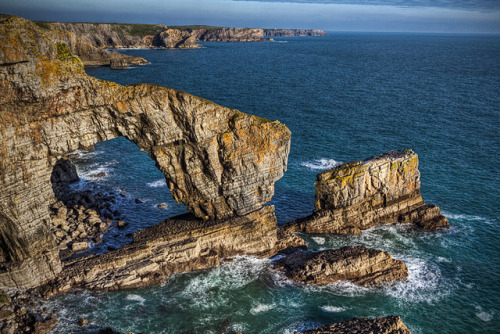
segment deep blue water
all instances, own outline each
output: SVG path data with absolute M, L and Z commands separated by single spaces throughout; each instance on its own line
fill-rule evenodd
M 492 333 L 500 331 L 500 187 L 500 36 L 331 33 L 328 37 L 277 38 L 270 43 L 204 43 L 205 48 L 192 50 L 122 50 L 127 54 L 147 58 L 152 64 L 126 70 L 112 70 L 108 68 L 87 68 L 89 75 L 123 84 L 154 83 L 182 90 L 232 108 L 285 123 L 293 133 L 288 171 L 277 184 L 273 202 L 280 223 L 310 214 L 313 208 L 315 175 L 323 169 L 333 167 L 336 163 L 362 159 L 394 149 L 411 148 L 419 154 L 423 197 L 427 202 L 439 205 L 453 226 L 447 231 L 427 233 L 394 226 L 374 228 L 358 236 L 306 235 L 312 249 L 319 249 L 361 244 L 391 252 L 393 256 L 406 262 L 410 271 L 410 280 L 385 288 L 361 288 L 343 283 L 319 287 L 307 287 L 291 283 L 269 269 L 269 261 L 244 258 L 218 268 L 173 276 L 162 286 L 120 292 L 58 296 L 51 301 L 58 309 L 60 322 L 54 333 L 85 333 L 75 323 L 81 315 L 90 319 L 91 327 L 110 326 L 123 331 L 155 333 L 218 333 L 228 329 L 250 333 L 285 333 L 354 317 L 400 315 L 413 333 Z M 119 138 L 96 145 L 96 150 L 82 155 L 76 162 L 84 179 L 80 187 L 97 187 L 106 191 L 124 192 L 125 196 L 116 206 L 131 224 L 125 232 L 113 230 L 105 238 L 108 244 L 120 245 L 130 240 L 123 235 L 185 211 L 182 206 L 174 203 L 153 161 L 126 139 Z M 106 170 L 107 176 L 101 179 L 89 177 L 98 170 Z M 157 209 L 159 203 L 169 203 L 168 209 Z M 91 252 L 102 252 L 105 246 L 95 246 Z M 134 198 L 139 198 L 145 202 L 137 205 Z

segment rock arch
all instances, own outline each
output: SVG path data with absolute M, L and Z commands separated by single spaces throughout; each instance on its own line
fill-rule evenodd
M 50 228 L 49 204 L 55 200 L 50 179 L 54 165 L 69 152 L 120 136 L 126 137 L 148 153 L 165 176 L 174 198 L 201 219 L 217 219 L 243 215 L 258 209 L 273 196 L 274 183 L 285 172 L 290 141 L 290 132 L 283 124 L 255 117 L 170 88 L 144 84 L 124 86 L 86 76 L 80 61 L 59 43 L 54 43 L 32 22 L 16 17 L 1 17 L 0 22 L 0 123 L 0 248 L 0 286 L 24 288 L 35 286 L 55 276 L 62 269 Z

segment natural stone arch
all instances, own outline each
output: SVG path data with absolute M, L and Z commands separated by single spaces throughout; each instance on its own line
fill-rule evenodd
M 54 239 L 50 232 L 49 205 L 54 199 L 50 178 L 54 166 L 59 159 L 78 148 L 90 147 L 99 142 L 123 136 L 132 141 L 149 154 L 166 177 L 174 199 L 184 204 L 198 217 L 215 219 L 247 214 L 259 208 L 273 196 L 275 181 L 284 174 L 289 150 L 290 132 L 283 124 L 255 117 L 173 89 L 145 84 L 122 86 L 87 76 L 79 60 L 60 44 L 54 44 L 35 24 L 16 17 L 4 18 L 0 25 L 0 81 L 2 85 L 0 97 L 0 186 L 0 234 L 9 236 L 10 243 L 1 245 L 11 254 L 18 254 L 0 265 L 0 286 L 32 287 L 58 274 L 61 268 Z

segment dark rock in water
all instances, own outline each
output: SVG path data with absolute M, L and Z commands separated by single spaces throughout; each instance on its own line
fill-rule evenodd
M 123 221 L 119 220 L 117 223 L 117 227 L 119 228 L 123 228 L 127 226 L 127 223 Z
M 420 193 L 420 173 L 418 169 L 418 156 L 410 149 L 399 151 L 393 151 L 361 161 L 356 161 L 344 164 L 318 174 L 315 184 L 316 190 L 315 210 L 311 216 L 285 224 L 285 229 L 307 233 L 359 233 L 363 230 L 381 224 L 400 223 L 409 224 L 426 229 L 432 229 L 449 226 L 447 219 L 442 215 L 438 207 L 426 205 Z
M 143 201 L 138 198 L 136 198 L 135 201 L 135 203 L 139 204 L 144 203 Z
M 356 318 L 346 321 L 322 326 L 312 330 L 307 330 L 300 333 L 305 334 L 412 334 L 399 316 L 389 316 L 387 317 L 381 317 L 373 319 L 364 318 L 360 319 Z
M 98 173 L 89 175 L 90 177 L 99 178 L 105 177 L 107 174 L 104 172 L 100 172 Z
M 333 250 L 326 250 L 318 252 L 304 252 L 298 251 L 275 262 L 275 267 L 284 269 L 286 276 L 290 279 L 308 284 L 326 284 L 335 282 L 341 280 L 347 280 L 359 285 L 368 286 L 376 286 L 395 281 L 399 281 L 406 280 L 408 276 L 408 270 L 406 266 L 402 261 L 394 260 L 389 253 L 360 246 L 354 247 L 345 247 Z
M 88 319 L 84 318 L 80 318 L 78 321 L 78 325 L 80 326 L 84 326 L 88 324 L 89 320 L 88 322 Z
M 161 204 L 157 206 L 157 207 L 161 209 L 167 208 L 168 206 L 168 204 L 164 203 Z
M 106 329 L 102 329 L 97 332 L 99 334 L 121 334 L 121 333 L 116 331 L 111 328 L 104 328 Z

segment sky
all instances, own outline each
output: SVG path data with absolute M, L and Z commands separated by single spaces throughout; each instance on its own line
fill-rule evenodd
M 0 0 L 0 13 L 17 15 L 33 20 L 93 22 L 144 23 L 156 24 L 179 25 L 198 24 L 237 27 L 282 28 L 311 28 L 332 31 L 403 32 L 470 33 L 489 33 L 500 34 L 500 0 L 371 0 L 207 0 L 17 0 Z

